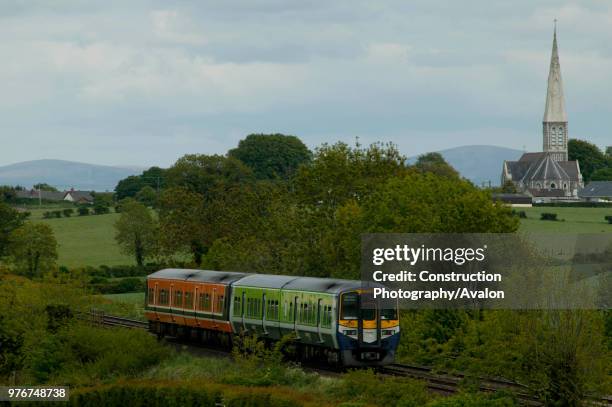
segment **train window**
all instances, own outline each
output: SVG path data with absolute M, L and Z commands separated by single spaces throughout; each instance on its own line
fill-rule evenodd
M 152 287 L 148 289 L 148 303 L 150 304 L 154 304 L 155 291 L 156 290 Z
M 289 316 L 290 320 L 295 320 L 294 318 L 293 305 L 294 305 L 292 301 L 289 305 Z
M 234 299 L 234 310 L 233 315 L 236 316 L 240 316 L 242 312 L 241 308 L 241 299 L 239 296 L 235 296 Z
M 174 306 L 178 307 L 182 307 L 182 302 L 183 292 L 179 290 L 180 291 L 175 291 L 174 296 Z
M 361 319 L 369 321 L 377 319 L 376 318 L 376 309 L 374 304 L 372 303 L 364 303 L 364 305 L 361 309 Z
M 162 305 L 168 305 L 169 303 L 169 291 L 166 289 L 162 289 L 161 291 L 160 289 L 159 299 L 159 303 Z
M 222 314 L 224 307 L 224 295 L 220 295 L 217 300 L 217 303 L 216 312 L 221 312 Z
M 186 290 L 185 295 L 184 308 L 189 309 L 193 309 L 193 296 L 191 292 L 187 291 Z
M 394 308 L 391 308 L 387 309 L 382 309 L 381 312 L 381 319 L 384 320 L 397 320 L 397 310 Z
M 351 320 L 358 319 L 359 315 L 359 297 L 357 293 L 346 293 L 342 295 L 341 311 L 341 319 L 347 320 Z

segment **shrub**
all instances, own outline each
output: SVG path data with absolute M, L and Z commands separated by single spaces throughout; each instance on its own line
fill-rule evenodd
M 480 393 L 476 394 L 467 393 L 445 398 L 440 398 L 429 403 L 426 407 L 513 407 L 519 405 L 511 395 L 505 394 L 503 392 L 499 392 L 489 395 Z
M 516 216 L 522 219 L 528 218 L 527 217 L 526 211 L 523 210 L 519 211 L 513 210 L 512 212 L 513 216 Z
M 43 214 L 43 218 L 48 219 L 52 218 L 53 214 L 50 212 L 49 211 L 45 211 Z
M 74 212 L 74 210 L 70 208 L 66 209 L 64 209 L 63 212 L 64 217 L 71 217 Z
M 80 207 L 79 207 L 77 211 L 79 216 L 86 216 L 90 214 L 89 208 L 82 206 Z
M 95 214 L 98 215 L 106 214 L 110 212 L 110 209 L 109 204 L 103 201 L 97 201 L 94 205 L 94 209 L 93 209 Z
M 607 215 L 609 216 L 605 216 L 605 220 L 607 220 L 609 224 L 612 224 L 612 215 Z
M 61 218 L 62 216 L 62 211 L 58 210 L 56 210 L 52 212 L 53 216 L 56 218 Z
M 541 216 L 541 220 L 556 221 L 557 221 L 557 214 L 555 213 L 542 213 Z

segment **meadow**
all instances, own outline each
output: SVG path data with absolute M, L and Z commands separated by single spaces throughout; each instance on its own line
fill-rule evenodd
M 604 216 L 612 215 L 612 208 L 585 208 L 563 207 L 534 207 L 530 208 L 516 208 L 517 211 L 525 210 L 528 219 L 521 219 L 520 231 L 531 232 L 575 233 L 612 233 L 612 225 L 607 223 Z M 556 213 L 558 221 L 544 221 L 539 219 L 542 213 Z
M 43 219 L 42 213 L 50 209 L 36 209 L 31 211 L 31 220 L 38 222 L 45 222 L 51 226 L 58 242 L 59 265 L 71 268 L 75 267 L 109 265 L 107 266 L 131 265 L 135 263 L 133 257 L 122 254 L 114 239 L 115 234 L 114 225 L 120 215 L 115 213 L 100 215 L 77 216 L 76 213 L 69 218 Z

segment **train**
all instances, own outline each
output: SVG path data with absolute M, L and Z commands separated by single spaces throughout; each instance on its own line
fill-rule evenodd
M 363 282 L 351 280 L 189 269 L 164 269 L 148 275 L 145 296 L 145 315 L 149 323 L 149 330 L 159 336 L 178 336 L 230 346 L 239 335 L 254 335 L 271 343 L 289 336 L 300 359 L 325 359 L 328 363 L 351 367 L 375 367 L 393 363 L 400 336 L 399 314 L 396 303 L 383 303 L 372 299 L 371 290 Z

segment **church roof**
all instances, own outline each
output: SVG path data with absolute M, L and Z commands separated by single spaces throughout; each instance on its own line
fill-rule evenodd
M 581 197 L 612 197 L 612 181 L 592 181 L 585 187 L 577 194 Z
M 550 154 L 542 153 L 524 153 L 522 157 L 517 161 L 506 161 L 505 165 L 513 180 L 522 182 L 551 180 L 562 181 L 578 181 L 580 177 L 580 171 L 577 161 L 555 161 Z
M 556 34 L 556 30 L 555 28 L 553 43 L 548 80 L 545 112 L 543 120 L 545 122 L 567 122 L 567 116 L 565 108 L 564 94 L 563 90 L 560 65 L 559 60 Z
M 570 177 L 560 164 L 557 161 L 553 160 L 551 154 L 545 154 L 540 160 L 532 164 L 522 178 L 523 182 L 526 182 L 532 180 L 565 180 L 569 181 Z

